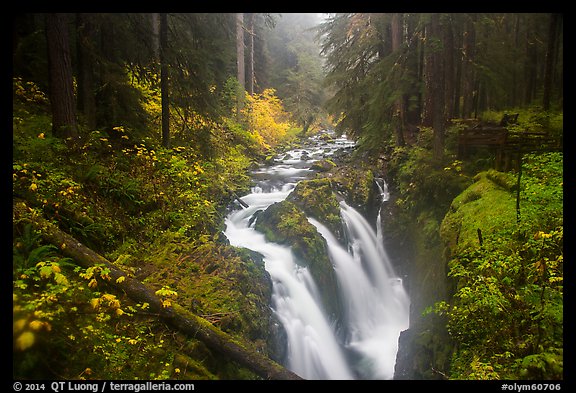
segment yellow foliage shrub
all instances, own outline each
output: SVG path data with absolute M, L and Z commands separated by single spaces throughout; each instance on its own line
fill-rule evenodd
M 246 95 L 246 104 L 243 110 L 244 117 L 247 121 L 250 131 L 255 135 L 256 139 L 261 146 L 267 149 L 276 145 L 282 140 L 290 126 L 288 119 L 288 115 L 284 110 L 282 102 L 275 94 L 275 89 L 266 89 L 260 94 Z

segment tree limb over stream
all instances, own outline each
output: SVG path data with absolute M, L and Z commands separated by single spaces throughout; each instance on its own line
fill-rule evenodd
M 131 277 L 106 259 L 63 231 L 42 217 L 37 217 L 29 221 L 41 234 L 44 240 L 58 247 L 64 255 L 71 258 L 80 266 L 87 268 L 97 265 L 104 265 L 110 269 L 110 278 L 109 285 L 123 292 L 135 301 L 148 303 L 153 311 L 157 312 L 161 318 L 171 326 L 188 335 L 203 342 L 210 348 L 217 351 L 249 369 L 259 376 L 264 379 L 290 380 L 301 379 L 300 377 L 262 354 L 248 348 L 240 342 L 202 318 L 184 309 L 178 305 L 164 307 L 161 300 L 153 291 L 138 280 Z M 17 202 L 13 208 L 14 220 L 24 219 L 29 207 L 23 202 Z M 122 276 L 124 280 L 117 280 Z

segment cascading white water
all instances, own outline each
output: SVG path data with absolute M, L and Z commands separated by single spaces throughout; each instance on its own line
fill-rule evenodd
M 261 254 L 273 283 L 272 307 L 287 334 L 287 367 L 305 379 L 390 379 L 393 375 L 399 332 L 408 328 L 409 300 L 400 278 L 396 277 L 383 245 L 381 234 L 376 232 L 360 213 L 341 201 L 341 213 L 344 227 L 350 243 L 348 249 L 343 248 L 328 229 L 316 220 L 308 218 L 327 242 L 329 254 L 336 273 L 344 312 L 337 336 L 333 322 L 326 317 L 315 283 L 307 268 L 296 264 L 289 247 L 267 242 L 264 236 L 253 228 L 252 216 L 258 211 L 286 198 L 297 182 L 312 173 L 308 168 L 316 158 L 332 154 L 337 148 L 351 144 L 344 138 L 329 146 L 323 146 L 304 156 L 302 151 L 291 151 L 276 165 L 255 171 L 255 179 L 261 181 L 253 188 L 252 193 L 241 198 L 250 207 L 232 212 L 227 218 L 225 234 L 232 245 L 248 248 Z M 386 200 L 383 181 L 380 185 L 382 201 Z
M 357 211 L 341 201 L 342 214 L 349 243 L 349 250 L 344 249 L 330 231 L 316 220 L 308 218 L 327 241 L 330 257 L 334 265 L 344 302 L 347 333 L 345 346 L 356 353 L 360 360 L 354 367 L 356 374 L 365 379 L 391 379 L 393 376 L 400 331 L 408 329 L 409 299 L 403 287 L 401 279 L 395 276 L 392 266 L 381 243 L 365 218 Z
M 251 207 L 233 213 L 226 220 L 226 235 L 232 245 L 247 248 L 260 253 L 264 257 L 266 271 L 270 274 L 273 284 L 273 293 L 272 297 L 273 307 L 286 332 L 288 340 L 288 368 L 306 379 L 352 379 L 344 354 L 336 338 L 332 328 L 322 309 L 315 283 L 307 268 L 300 266 L 295 262 L 290 248 L 266 241 L 264 235 L 254 230 L 250 223 L 250 219 L 255 212 L 283 199 L 288 195 L 288 191 L 277 191 L 268 193 L 256 192 L 242 198 Z

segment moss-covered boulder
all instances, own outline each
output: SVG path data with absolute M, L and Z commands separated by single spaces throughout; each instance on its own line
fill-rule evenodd
M 255 229 L 265 234 L 267 240 L 280 244 L 291 246 L 292 250 L 297 262 L 303 266 L 308 267 L 319 289 L 326 312 L 330 316 L 340 315 L 336 276 L 331 262 L 329 258 L 325 239 L 319 234 L 317 230 L 308 220 L 306 215 L 297 205 L 290 201 L 285 200 L 273 204 L 266 209 L 258 218 L 255 225 Z
M 343 197 L 347 203 L 365 214 L 370 210 L 373 204 L 375 193 L 374 175 L 371 169 L 347 165 L 337 167 L 333 172 L 332 179 L 334 190 L 338 191 Z
M 310 169 L 313 170 L 320 172 L 327 172 L 331 170 L 336 167 L 336 164 L 331 160 L 327 159 L 323 159 L 315 162 L 311 165 Z
M 491 170 L 491 171 L 482 172 L 475 176 L 475 182 L 454 199 L 440 227 L 440 234 L 446 248 L 448 255 L 454 255 L 467 248 L 478 248 L 483 239 L 488 238 L 498 229 L 499 234 L 502 228 L 513 228 L 516 224 L 516 201 L 514 193 L 515 183 L 514 175 Z M 498 239 L 499 242 L 505 239 Z
M 321 178 L 309 180 L 301 181 L 287 198 L 287 200 L 295 204 L 307 215 L 317 220 L 328 227 L 328 228 L 338 239 L 342 240 L 343 235 L 342 224 L 340 213 L 340 205 L 332 186 L 332 181 L 328 178 Z

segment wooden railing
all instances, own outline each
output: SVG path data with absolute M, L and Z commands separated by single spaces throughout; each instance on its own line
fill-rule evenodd
M 563 151 L 563 143 L 562 138 L 555 137 L 546 132 L 510 131 L 505 127 L 501 126 L 487 126 L 483 127 L 478 125 L 460 131 L 458 137 L 458 158 L 463 159 L 467 158 L 470 152 L 476 148 L 487 148 L 495 154 L 495 169 L 500 170 L 508 170 L 512 160 L 522 154 L 532 152 L 555 151 Z

